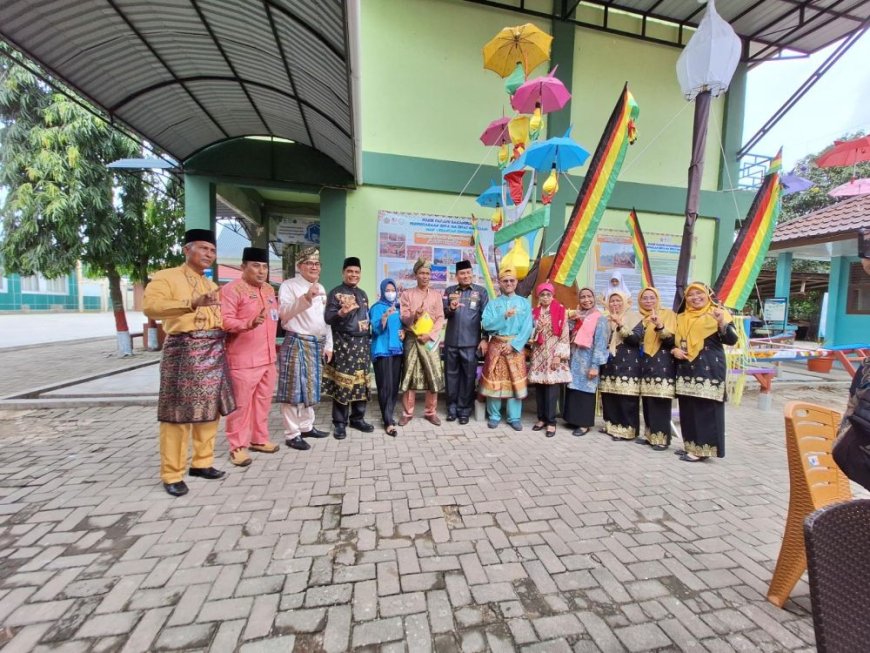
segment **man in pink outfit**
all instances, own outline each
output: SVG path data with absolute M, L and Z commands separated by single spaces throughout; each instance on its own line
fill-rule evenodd
M 268 282 L 269 269 L 267 249 L 249 247 L 244 249 L 241 269 L 242 277 L 221 288 L 221 307 L 224 330 L 229 333 L 226 346 L 228 363 L 238 409 L 226 417 L 226 431 L 230 446 L 230 463 L 239 466 L 247 466 L 252 462 L 247 450 L 273 454 L 280 448 L 269 440 L 268 418 L 277 377 L 275 347 L 279 310 L 274 291 Z
M 420 258 L 413 267 L 418 286 L 403 291 L 400 297 L 400 317 L 406 331 L 404 343 L 403 374 L 399 389 L 403 394 L 403 415 L 399 422 L 399 426 L 406 426 L 413 418 L 417 391 L 425 391 L 424 419 L 437 426 L 441 423 L 436 413 L 439 392 L 444 389 L 444 378 L 440 356 L 440 343 L 444 320 L 443 300 L 439 291 L 430 288 L 431 274 L 431 262 Z

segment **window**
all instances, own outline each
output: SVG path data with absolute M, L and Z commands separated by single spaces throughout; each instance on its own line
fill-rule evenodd
M 7 292 L 7 283 L 6 278 L 4 275 L 4 269 L 0 266 L 0 293 L 3 293 Z
M 870 315 L 870 276 L 864 272 L 861 262 L 850 264 L 849 277 L 847 291 L 847 301 L 846 314 L 857 314 Z
M 50 280 L 40 274 L 29 276 L 21 276 L 21 293 L 30 293 L 51 294 L 64 295 L 68 294 L 68 276 L 63 276 Z

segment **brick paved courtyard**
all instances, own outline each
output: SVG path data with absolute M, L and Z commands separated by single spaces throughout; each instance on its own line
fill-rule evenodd
M 741 408 L 729 408 L 728 458 L 690 466 L 670 454 L 592 434 L 576 439 L 564 428 L 551 440 L 527 428 L 524 432 L 447 424 L 438 429 L 417 418 L 395 439 L 352 431 L 346 441 L 317 440 L 306 454 L 283 448 L 275 455 L 256 454 L 250 468 L 231 468 L 223 435 L 219 435 L 218 466 L 230 472 L 223 481 L 189 480 L 190 494 L 178 500 L 165 495 L 158 481 L 155 409 L 138 407 L 0 412 L 0 643 L 5 651 L 194 651 L 426 651 L 790 651 L 814 649 L 807 584 L 800 582 L 784 611 L 764 600 L 779 545 L 788 497 L 781 411 L 785 399 L 807 398 L 807 390 L 779 391 L 774 412 L 759 412 L 750 393 Z M 812 390 L 812 400 L 841 407 L 843 391 Z M 277 409 L 272 412 L 273 435 L 282 440 Z

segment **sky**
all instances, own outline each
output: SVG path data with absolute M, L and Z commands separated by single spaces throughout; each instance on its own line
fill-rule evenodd
M 783 145 L 783 169 L 788 170 L 803 156 L 821 151 L 842 135 L 860 130 L 870 134 L 870 29 L 834 65 L 753 149 L 753 153 L 771 156 Z M 836 47 L 836 43 L 807 58 L 763 63 L 749 71 L 743 142 L 751 138 L 791 95 L 818 67 Z

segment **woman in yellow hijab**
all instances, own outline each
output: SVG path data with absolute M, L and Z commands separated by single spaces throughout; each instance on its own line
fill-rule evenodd
M 654 451 L 665 451 L 671 442 L 671 421 L 672 401 L 675 395 L 675 361 L 670 352 L 671 347 L 663 346 L 663 342 L 672 342 L 677 326 L 676 314 L 672 311 L 661 307 L 659 291 L 653 287 L 645 287 L 641 292 L 638 299 L 644 330 L 641 353 L 641 368 L 640 391 L 645 427 L 645 438 L 638 438 L 637 443 L 651 445 Z
M 600 368 L 600 392 L 606 433 L 615 441 L 633 440 L 637 437 L 640 424 L 640 357 L 639 348 L 643 335 L 643 327 L 641 317 L 637 312 L 630 310 L 630 299 L 624 291 L 612 287 L 607 293 L 608 321 L 610 325 L 609 354 L 607 361 Z
M 677 361 L 676 392 L 679 404 L 681 427 L 685 450 L 681 455 L 681 459 L 688 462 L 699 462 L 711 457 L 724 457 L 725 420 L 724 413 L 725 387 L 727 368 L 724 345 L 736 345 L 738 338 L 731 315 L 723 308 L 713 303 L 710 290 L 705 284 L 694 282 L 687 287 L 685 297 L 678 313 L 675 338 L 671 352 Z

